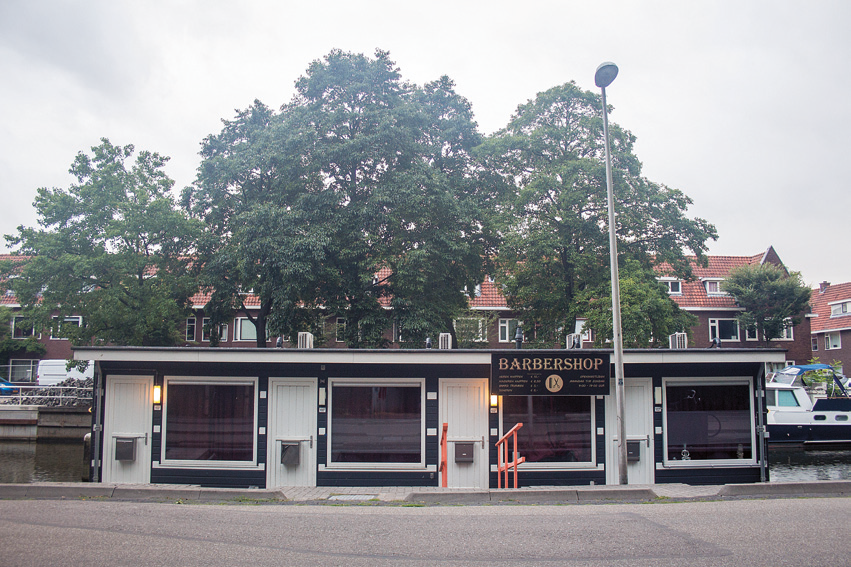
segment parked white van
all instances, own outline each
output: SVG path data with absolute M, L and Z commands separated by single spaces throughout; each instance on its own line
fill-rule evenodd
M 90 361 L 85 371 L 81 373 L 75 367 L 70 370 L 66 370 L 68 361 L 63 359 L 48 359 L 39 361 L 37 372 L 37 382 L 39 386 L 48 386 L 55 385 L 70 378 L 79 379 L 93 378 L 94 370 L 94 361 Z

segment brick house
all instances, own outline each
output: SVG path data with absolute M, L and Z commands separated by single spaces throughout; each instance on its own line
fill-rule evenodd
M 851 283 L 845 283 L 833 285 L 825 281 L 820 284 L 818 289 L 813 291 L 811 298 L 811 304 L 813 316 L 811 320 L 811 356 L 819 358 L 820 362 L 830 364 L 837 361 L 844 367 L 851 365 Z

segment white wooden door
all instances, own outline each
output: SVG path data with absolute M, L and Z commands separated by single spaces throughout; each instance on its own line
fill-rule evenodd
M 152 417 L 153 405 L 153 376 L 108 376 L 106 380 L 106 392 L 103 459 L 103 482 L 108 483 L 137 484 L 150 482 Z
M 628 461 L 627 468 L 629 484 L 653 484 L 655 480 L 655 457 L 654 448 L 652 382 L 651 378 L 630 378 L 625 381 L 625 418 L 627 439 L 638 450 L 638 460 Z M 618 433 L 615 384 L 614 379 L 607 405 L 607 437 L 608 441 L 607 462 L 607 484 L 619 484 L 619 466 Z
M 267 468 L 267 487 L 292 486 L 316 486 L 317 452 L 317 378 L 270 378 L 269 385 Z M 282 452 L 286 452 L 286 463 L 282 463 Z
M 438 433 L 442 435 L 443 422 L 448 424 L 448 453 L 447 457 L 448 473 L 448 486 L 455 488 L 488 488 L 489 455 L 488 448 L 488 379 L 440 379 L 440 418 Z M 456 462 L 455 453 L 457 443 L 472 443 L 473 455 L 473 462 Z

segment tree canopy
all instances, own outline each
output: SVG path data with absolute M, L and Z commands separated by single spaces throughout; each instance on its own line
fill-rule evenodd
M 580 299 L 586 291 L 600 288 L 608 278 L 607 198 L 601 100 L 598 94 L 582 90 L 573 81 L 539 94 L 533 101 L 520 105 L 507 126 L 490 137 L 479 150 L 486 166 L 501 175 L 507 187 L 495 209 L 502 239 L 498 253 L 499 275 L 511 306 L 524 313 L 526 326 L 539 326 L 538 341 L 552 345 L 560 343 L 559 329 L 573 329 L 576 317 L 588 315 L 588 303 Z M 641 165 L 633 151 L 635 136 L 613 123 L 610 129 L 618 245 L 621 263 L 630 258 L 645 268 L 664 261 L 682 278 L 690 275 L 688 251 L 703 260 L 707 241 L 717 237 L 714 226 L 704 220 L 685 216 L 691 200 L 680 191 L 651 181 L 641 175 Z M 635 273 L 654 279 L 649 268 Z
M 296 82 L 297 96 L 276 114 L 258 102 L 226 124 L 221 134 L 205 140 L 197 186 L 184 192 L 184 204 L 210 227 L 205 255 L 205 284 L 215 289 L 210 309 L 244 309 L 239 292 L 251 289 L 261 302 L 257 316 L 258 346 L 265 346 L 264 318 L 270 317 L 272 332 L 291 335 L 317 322 L 317 307 L 346 317 L 348 323 L 340 330 L 349 346 L 383 346 L 389 321 L 385 305 L 390 304 L 405 342 L 416 344 L 442 331 L 451 333 L 453 316 L 468 306 L 462 290 L 481 281 L 490 245 L 481 210 L 485 193 L 477 182 L 471 150 L 480 141 L 468 102 L 454 92 L 452 82 L 445 77 L 421 87 L 405 83 L 386 52 L 378 51 L 374 58 L 338 51 L 310 64 L 306 74 Z
M 730 294 L 744 311 L 736 317 L 745 329 L 755 331 L 758 339 L 765 343 L 783 336 L 787 329 L 800 323 L 809 303 L 811 291 L 803 282 L 800 274 L 796 272 L 787 273 L 784 267 L 766 263 L 766 264 L 745 265 L 732 269 L 722 284 L 722 290 Z
M 102 138 L 101 144 L 92 148 L 92 156 L 79 152 L 70 169 L 78 182 L 67 188 L 39 189 L 34 205 L 38 216 L 39 228 L 19 226 L 17 235 L 5 236 L 17 253 L 30 258 L 7 275 L 24 313 L 38 328 L 49 329 L 52 335 L 69 338 L 75 344 L 98 342 L 120 345 L 168 346 L 182 342 L 181 324 L 187 315 L 191 295 L 196 291 L 195 280 L 190 272 L 196 226 L 175 205 L 169 193 L 173 183 L 162 170 L 167 158 L 142 150 L 128 168 L 134 152 L 134 146 L 117 146 Z

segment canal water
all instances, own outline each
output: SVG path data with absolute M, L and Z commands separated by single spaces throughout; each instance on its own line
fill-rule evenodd
M 81 443 L 20 442 L 0 441 L 0 483 L 65 482 L 78 482 L 88 475 L 88 469 L 83 456 L 83 447 Z M 771 448 L 769 452 L 769 468 L 771 482 L 837 480 L 851 480 L 851 449 L 831 450 L 804 450 L 800 448 Z

